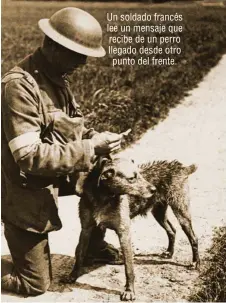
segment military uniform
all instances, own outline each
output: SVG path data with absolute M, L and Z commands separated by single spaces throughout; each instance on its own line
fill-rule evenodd
M 3 77 L 2 110 L 3 129 L 2 140 L 2 163 L 4 187 L 5 191 L 2 212 L 5 219 L 19 227 L 34 232 L 43 233 L 61 228 L 61 223 L 57 211 L 57 200 L 60 181 L 60 177 L 69 174 L 89 170 L 94 152 L 93 147 L 89 139 L 93 134 L 93 130 L 87 130 L 84 126 L 84 119 L 70 89 L 67 77 L 57 77 L 51 74 L 51 67 L 39 49 L 35 53 L 24 60 L 14 69 Z
M 66 76 L 56 76 L 50 65 L 42 53 L 41 49 L 37 49 L 34 53 L 26 58 L 2 78 L 2 184 L 2 213 L 5 224 L 5 233 L 14 263 L 14 274 L 5 279 L 3 287 L 9 289 L 30 294 L 38 294 L 48 288 L 51 276 L 48 240 L 48 232 L 60 229 L 62 225 L 58 213 L 57 202 L 61 178 L 69 174 L 76 174 L 83 171 L 89 171 L 94 153 L 94 149 L 90 139 L 95 133 L 93 129 L 85 129 L 84 124 L 84 118 L 78 106 L 70 89 L 69 80 Z M 19 247 L 21 239 L 24 247 Z

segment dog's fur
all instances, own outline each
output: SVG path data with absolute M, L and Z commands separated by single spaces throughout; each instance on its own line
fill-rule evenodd
M 168 205 L 171 207 L 181 226 L 188 238 L 192 248 L 193 256 L 193 262 L 197 268 L 200 262 L 198 251 L 198 242 L 192 227 L 189 205 L 188 186 L 187 182 L 188 176 L 196 170 L 196 165 L 185 167 L 177 161 L 168 162 L 166 161 L 158 161 L 140 166 L 139 170 L 131 161 L 124 159 L 117 158 L 113 159 L 102 159 L 89 174 L 84 184 L 84 192 L 81 198 L 79 208 L 82 230 L 80 236 L 79 243 L 76 249 L 76 262 L 69 278 L 69 282 L 73 282 L 83 273 L 82 268 L 88 245 L 92 229 L 97 225 L 102 225 L 111 229 L 115 230 L 119 238 L 125 264 L 126 282 L 125 289 L 121 296 L 121 300 L 135 300 L 134 287 L 133 255 L 132 251 L 130 231 L 130 220 L 138 215 L 145 215 L 150 208 L 157 222 L 165 229 L 169 239 L 169 244 L 165 256 L 169 258 L 173 256 L 176 231 L 172 224 L 167 217 L 166 213 Z

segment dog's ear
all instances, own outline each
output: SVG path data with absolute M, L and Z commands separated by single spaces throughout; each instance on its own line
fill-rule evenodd
M 107 162 L 112 161 L 111 157 L 109 156 L 99 156 L 96 163 L 96 167 L 101 173 L 104 167 Z
M 96 165 L 96 169 L 97 168 L 99 172 L 99 176 L 97 185 L 99 188 L 100 182 L 101 180 L 105 180 L 109 178 L 110 178 L 111 172 L 107 173 L 108 169 L 109 171 L 110 169 L 105 168 L 106 163 L 112 162 L 112 158 L 109 156 L 100 156 L 97 161 Z M 113 174 L 112 175 L 113 177 Z

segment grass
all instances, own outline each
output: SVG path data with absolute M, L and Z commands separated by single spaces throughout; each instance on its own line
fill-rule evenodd
M 199 282 L 199 286 L 190 298 L 190 301 L 197 302 L 226 302 L 226 226 L 216 229 L 215 230 L 212 245 L 208 251 L 208 260 L 207 264 L 202 271 L 200 275 Z
M 156 12 L 164 14 L 172 14 L 176 12 L 183 15 L 184 30 L 181 35 L 182 43 L 182 54 L 177 57 L 177 64 L 172 66 L 122 66 L 112 67 L 111 61 L 108 55 L 103 58 L 97 59 L 90 58 L 87 65 L 74 74 L 72 88 L 82 108 L 87 120 L 87 125 L 91 125 L 100 131 L 107 130 L 115 132 L 120 132 L 132 127 L 127 143 L 137 140 L 148 128 L 152 127 L 167 117 L 170 108 L 174 107 L 187 95 L 188 91 L 195 87 L 209 70 L 216 65 L 226 49 L 226 10 L 222 8 L 208 8 L 197 5 L 179 6 L 162 5 L 158 6 L 142 5 L 128 8 L 122 4 L 109 7 L 103 4 L 95 6 L 84 3 L 85 9 L 95 16 L 102 25 L 104 32 L 104 45 L 107 49 L 109 35 L 106 31 L 106 13 L 110 11 L 117 14 L 132 12 L 141 13 L 147 12 L 151 14 Z M 56 11 L 62 7 L 71 6 L 76 6 L 76 2 L 45 2 L 6 2 L 2 9 L 2 57 L 3 61 L 2 68 L 3 74 L 25 56 L 33 51 L 41 43 L 43 36 L 37 26 L 37 21 L 42 18 L 50 17 Z

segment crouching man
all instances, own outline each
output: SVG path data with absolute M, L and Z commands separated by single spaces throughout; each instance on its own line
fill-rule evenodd
M 45 292 L 49 288 L 51 281 L 51 264 L 48 240 L 48 232 L 58 230 L 62 227 L 58 212 L 57 202 L 61 181 L 70 175 L 74 178 L 81 172 L 89 171 L 95 156 L 109 153 L 120 148 L 121 136 L 117 134 L 107 132 L 99 133 L 84 127 L 84 119 L 71 91 L 68 76 L 78 67 L 86 63 L 87 56 L 100 57 L 105 56 L 105 51 L 102 46 L 102 30 L 97 20 L 85 11 L 75 8 L 66 8 L 57 12 L 49 19 L 43 19 L 39 21 L 39 26 L 45 35 L 43 45 L 3 76 L 2 83 L 2 186 L 3 191 L 2 211 L 5 234 L 13 261 L 2 265 L 2 289 L 27 295 L 38 295 Z M 105 232 L 97 228 L 93 233 L 89 249 L 89 255 L 112 261 L 118 256 L 117 251 L 103 240 Z

